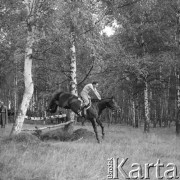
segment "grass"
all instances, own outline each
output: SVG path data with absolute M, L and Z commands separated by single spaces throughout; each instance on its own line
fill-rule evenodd
M 10 139 L 6 137 L 12 127 L 8 126 L 5 130 L 0 128 L 0 135 L 1 139 L 0 144 L 0 180 L 106 180 L 108 172 L 107 165 L 107 159 L 112 157 L 119 158 L 119 162 L 123 158 L 128 158 L 127 162 L 123 167 L 126 172 L 128 172 L 133 169 L 131 166 L 132 163 L 139 163 L 142 167 L 144 173 L 144 163 L 156 163 L 159 158 L 165 166 L 161 172 L 161 176 L 166 169 L 167 163 L 174 163 L 177 167 L 178 173 L 180 173 L 180 141 L 179 137 L 176 137 L 174 133 L 175 132 L 174 128 L 161 128 L 151 129 L 150 134 L 145 134 L 142 129 L 135 129 L 131 127 L 118 125 L 113 125 L 109 127 L 105 126 L 105 140 L 103 140 L 101 144 L 97 144 L 95 137 L 91 137 L 73 142 L 48 141 L 42 142 L 32 137 L 16 139 Z M 150 179 L 157 179 L 155 173 L 155 169 L 151 169 L 150 174 Z M 85 128 L 92 132 L 92 127 L 90 124 L 86 124 Z M 74 129 L 83 128 L 80 126 L 76 125 Z M 122 175 L 119 173 L 119 179 L 123 179 Z M 100 136 L 101 134 L 100 128 L 98 126 L 99 134 Z

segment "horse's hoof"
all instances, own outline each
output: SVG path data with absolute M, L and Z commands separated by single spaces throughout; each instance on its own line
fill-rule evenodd
M 98 140 L 98 144 L 101 144 L 101 142 L 102 141 Z

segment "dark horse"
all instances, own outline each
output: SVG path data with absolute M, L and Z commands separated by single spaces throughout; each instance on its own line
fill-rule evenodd
M 117 110 L 118 108 L 118 106 L 116 102 L 115 101 L 114 97 L 110 97 L 112 98 L 107 98 L 100 100 L 92 100 L 92 104 L 90 108 L 88 110 L 87 108 L 87 112 L 86 116 L 82 115 L 82 116 L 91 121 L 98 143 L 100 142 L 99 139 L 97 131 L 97 123 L 99 124 L 102 130 L 102 138 L 104 138 L 104 127 L 102 123 L 99 118 L 102 112 L 105 108 L 109 108 L 113 110 Z M 81 100 L 76 96 L 69 93 L 62 92 L 58 92 L 54 94 L 49 104 L 47 111 L 51 113 L 55 113 L 57 109 L 58 106 L 62 108 L 69 109 L 70 109 L 78 115 L 80 115 L 79 111 L 80 112 L 82 108 L 81 104 Z

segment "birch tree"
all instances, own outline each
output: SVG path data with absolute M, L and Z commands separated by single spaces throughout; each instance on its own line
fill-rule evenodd
M 148 89 L 148 85 L 147 81 L 145 81 L 144 90 L 144 100 L 145 114 L 145 119 L 144 130 L 145 132 L 149 132 L 150 117 L 149 114 L 150 116 L 149 104 Z
M 78 96 L 77 87 L 77 82 L 76 73 L 77 69 L 76 64 L 76 53 L 75 38 L 75 32 L 73 23 L 71 20 L 70 35 L 70 42 L 71 46 L 70 51 L 70 90 L 71 94 Z M 70 120 L 74 120 L 74 115 L 75 115 L 71 110 L 70 115 Z
M 35 4 L 33 0 L 25 0 L 24 3 L 25 6 L 27 11 L 27 35 L 25 51 L 24 64 L 24 82 L 25 88 L 23 98 L 14 124 L 12 129 L 11 134 L 16 134 L 20 133 L 22 128 L 25 117 L 32 95 L 33 95 L 34 85 L 32 78 L 32 59 L 33 49 L 33 45 L 35 41 L 35 30 L 34 19 L 35 13 L 34 15 Z
M 176 84 L 177 88 L 177 97 L 176 99 L 177 101 L 176 105 L 177 105 L 176 115 L 177 113 L 176 117 L 177 115 L 176 120 L 176 133 L 179 134 L 180 134 L 180 71 L 178 68 L 176 75 L 177 80 Z M 176 13 L 177 25 L 176 38 L 176 42 L 178 50 L 180 50 L 180 1 L 178 0 L 177 0 L 178 10 L 177 15 Z M 179 58 L 178 56 L 177 54 L 177 58 Z
M 82 41 L 84 40 L 87 46 L 91 43 L 89 39 L 92 39 L 85 36 L 87 29 L 88 25 L 92 28 L 91 25 L 92 25 L 92 21 L 91 17 L 92 15 L 90 10 L 88 6 L 88 2 L 82 2 L 74 1 L 70 0 L 66 5 L 65 3 L 65 7 L 67 7 L 67 11 L 63 13 L 67 14 L 66 15 L 65 20 L 67 21 L 66 24 L 69 34 L 69 40 L 70 46 L 69 50 L 70 64 L 70 71 L 69 75 L 70 83 L 69 85 L 71 94 L 78 96 L 77 85 L 77 49 L 78 49 L 80 53 L 80 48 L 82 45 Z M 70 111 L 69 117 L 71 120 L 74 119 L 74 113 Z M 91 32 L 94 29 L 90 29 Z M 89 16 L 86 15 L 89 14 Z

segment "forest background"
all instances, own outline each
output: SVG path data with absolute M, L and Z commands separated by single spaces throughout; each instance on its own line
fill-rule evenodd
M 168 126 L 168 123 L 172 121 L 176 122 L 176 132 L 179 133 L 180 129 L 179 106 L 180 108 L 180 60 L 180 1 L 178 0 L 108 0 L 75 0 L 27 0 L 23 1 L 17 0 L 1 0 L 0 15 L 0 98 L 8 108 L 16 112 L 22 107 L 24 95 L 30 93 L 24 106 L 28 113 L 34 112 L 37 115 L 43 115 L 50 97 L 58 88 L 66 92 L 72 92 L 72 86 L 77 87 L 77 93 L 80 92 L 84 85 L 94 80 L 98 80 L 100 85 L 99 88 L 102 97 L 109 97 L 114 95 L 120 107 L 121 111 L 115 119 L 115 123 L 126 123 L 138 127 L 140 122 L 145 122 L 145 131 L 148 131 L 150 123 L 153 127 L 160 126 Z M 103 31 L 105 27 L 111 27 L 114 32 L 111 36 L 107 36 Z

